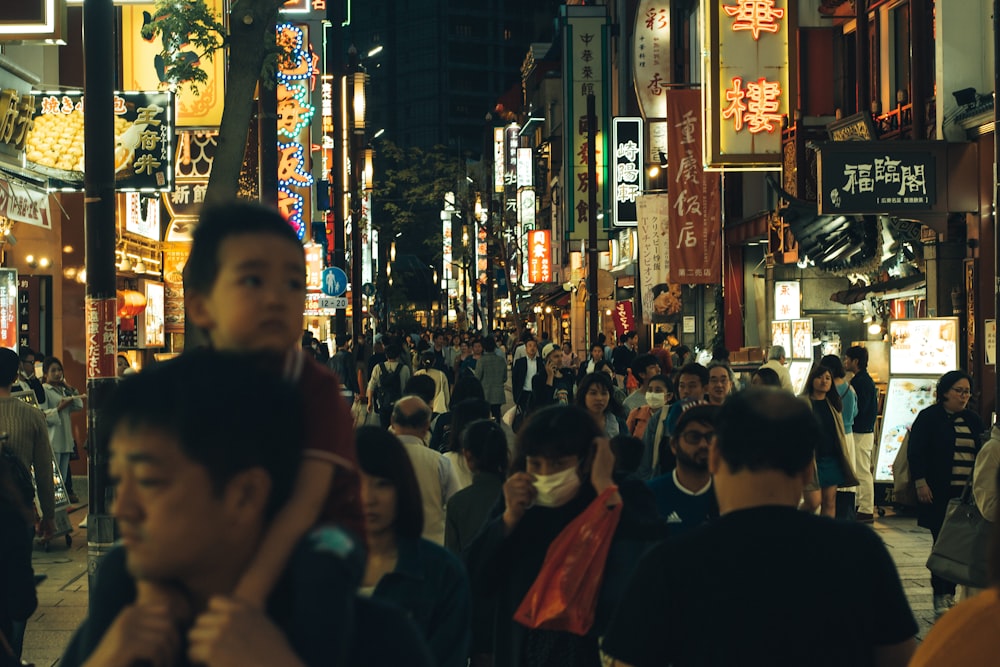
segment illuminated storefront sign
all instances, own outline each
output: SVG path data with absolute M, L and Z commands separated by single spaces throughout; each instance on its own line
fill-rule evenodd
M 517 180 L 517 188 L 533 187 L 533 152 L 531 148 L 517 148 L 517 162 L 516 166 Z
M 563 74 L 565 106 L 564 129 L 564 156 L 566 229 L 571 240 L 582 240 L 588 236 L 590 215 L 598 215 L 609 208 L 605 159 L 609 137 L 607 120 L 610 116 L 610 82 L 608 45 L 610 27 L 605 6 L 564 6 L 560 7 L 559 21 L 562 32 L 564 70 Z M 595 143 L 597 179 L 596 199 L 598 211 L 591 212 L 589 203 L 588 142 L 587 103 L 588 95 L 595 96 L 597 123 Z M 597 224 L 605 232 L 610 228 L 611 216 L 604 216 Z
M 0 175 L 0 216 L 15 222 L 20 222 L 50 229 L 52 224 L 49 207 L 49 200 L 48 193 L 19 180 Z
M 161 241 L 160 201 L 159 197 L 148 197 L 140 193 L 127 193 L 124 195 L 125 201 L 125 227 L 126 231 L 154 241 Z
M 0 42 L 10 40 L 42 41 L 51 42 L 63 39 L 66 20 L 66 0 L 13 0 L 0 3 Z
M 306 204 L 311 201 L 311 189 L 315 181 L 310 172 L 308 147 L 310 146 L 309 125 L 316 110 L 310 103 L 310 93 L 316 80 L 318 57 L 309 49 L 304 27 L 287 23 L 277 25 L 277 42 L 286 49 L 286 56 L 277 74 L 278 134 L 278 208 L 294 228 L 299 238 L 303 240 L 308 222 Z
M 169 36 L 159 35 L 153 39 L 144 39 L 140 31 L 157 13 L 153 3 L 141 4 L 133 3 L 121 9 L 122 31 L 122 86 L 127 89 L 144 90 L 163 90 L 168 88 L 161 53 L 164 48 L 164 42 Z M 180 127 L 214 127 L 220 125 L 225 92 L 225 58 L 222 50 L 217 51 L 212 58 L 201 57 L 196 45 L 188 43 L 180 47 L 179 57 L 193 63 L 207 74 L 207 81 L 197 85 L 197 94 L 188 82 L 176 86 L 176 124 Z M 223 0 L 204 0 L 208 8 L 216 17 L 221 17 L 224 9 Z
M 119 92 L 114 95 L 115 171 L 115 190 L 120 191 L 162 192 L 173 190 L 174 171 L 172 138 L 174 133 L 174 95 L 169 92 Z M 84 183 L 84 119 L 83 96 L 80 91 L 46 91 L 34 93 L 38 103 L 33 127 L 28 134 L 25 146 L 25 155 L 31 170 L 49 177 L 51 190 L 82 191 Z
M 18 314 L 17 273 L 16 269 L 0 269 L 0 346 L 17 350 L 18 342 L 18 331 L 17 322 Z
M 528 274 L 530 283 L 547 283 L 552 281 L 551 234 L 550 230 L 534 230 L 528 233 L 529 263 Z
M 494 129 L 493 145 L 494 143 L 494 191 L 501 194 L 504 190 L 505 158 L 504 141 L 504 130 L 501 126 Z
M 663 120 L 666 116 L 666 84 L 671 80 L 670 35 L 670 0 L 640 0 L 636 15 L 632 48 L 633 80 L 641 114 L 646 119 L 649 136 L 647 160 L 653 163 L 659 162 L 659 152 L 666 153 L 666 127 Z
M 704 3 L 705 44 L 710 45 L 703 60 L 703 77 L 708 83 L 703 87 L 704 161 L 711 169 L 781 169 L 781 131 L 796 95 L 789 54 L 795 51 L 796 3 L 785 0 L 714 0 Z
M 614 168 L 613 176 L 614 226 L 634 226 L 638 224 L 636 198 L 642 194 L 643 182 L 642 173 L 643 141 L 642 118 L 614 118 L 613 123 L 613 137 L 612 144 L 614 148 L 613 164 Z
M 800 284 L 796 281 L 775 281 L 775 319 L 782 320 L 798 319 L 801 315 L 800 308 Z M 786 352 L 790 352 L 790 348 L 786 348 Z
M 33 128 L 33 120 L 35 113 L 35 95 L 27 93 L 23 94 L 13 89 L 2 89 L 0 93 L 0 144 L 9 146 L 19 153 L 23 151 L 29 131 Z

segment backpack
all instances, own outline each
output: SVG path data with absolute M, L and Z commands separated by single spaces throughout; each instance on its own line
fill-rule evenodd
M 380 411 L 386 411 L 392 408 L 395 403 L 402 397 L 402 387 L 401 376 L 402 362 L 397 362 L 396 368 L 391 372 L 388 371 L 384 362 L 379 362 L 380 376 L 377 391 L 378 406 Z
M 4 447 L 0 446 L 0 466 L 8 472 L 12 480 L 15 487 L 20 493 L 27 507 L 33 506 L 35 491 L 34 482 L 31 474 L 27 467 L 16 457 L 9 447 Z

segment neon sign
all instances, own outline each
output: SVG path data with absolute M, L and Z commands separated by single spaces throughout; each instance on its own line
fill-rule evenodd
M 296 231 L 299 239 L 304 239 L 305 232 L 304 210 L 309 188 L 315 183 L 309 171 L 304 141 L 309 142 L 308 136 L 304 137 L 315 114 L 315 108 L 309 103 L 309 95 L 316 71 L 317 57 L 308 50 L 303 28 L 292 24 L 284 23 L 277 26 L 277 42 L 285 49 L 277 75 L 278 123 L 278 207 Z
M 773 123 L 781 124 L 783 116 L 780 112 L 781 89 L 779 82 L 772 82 L 762 78 L 754 82 L 748 82 L 744 90 L 742 77 L 733 77 L 732 87 L 726 91 L 726 101 L 731 104 L 721 113 L 724 119 L 732 119 L 735 132 L 741 131 L 745 124 L 751 133 L 755 134 L 765 131 L 772 133 L 776 129 Z M 743 99 L 747 100 L 745 105 Z
M 728 16 L 736 17 L 732 27 L 732 31 L 750 31 L 755 41 L 760 39 L 760 32 L 777 33 L 781 26 L 776 22 L 785 16 L 785 9 L 775 8 L 775 0 L 740 0 L 737 5 L 723 5 L 723 9 Z

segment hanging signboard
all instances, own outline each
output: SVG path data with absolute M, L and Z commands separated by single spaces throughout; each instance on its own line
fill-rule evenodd
M 627 333 L 635 331 L 635 325 L 633 307 L 632 302 L 627 300 L 616 301 L 614 322 L 617 336 L 619 339 Z
M 799 281 L 776 281 L 774 289 L 775 317 L 776 320 L 784 320 L 799 319 L 801 310 L 800 287 Z M 786 352 L 790 350 L 786 346 Z
M 651 163 L 658 163 L 660 153 L 667 153 L 665 120 L 666 114 L 666 84 L 672 80 L 670 50 L 670 0 L 640 0 L 636 15 L 632 48 L 633 79 L 640 112 L 645 119 L 648 130 L 648 151 L 644 159 Z
M 18 342 L 18 278 L 16 269 L 5 269 L 0 269 L 0 346 L 17 350 Z
M 793 55 L 796 51 L 797 2 L 786 0 L 707 0 L 703 3 L 704 47 L 702 64 L 704 131 L 704 163 L 711 169 L 780 170 L 782 156 L 782 130 L 796 97 Z
M 570 240 L 582 240 L 588 237 L 590 215 L 598 215 L 599 234 L 605 238 L 611 222 L 610 216 L 600 216 L 610 207 L 608 192 L 605 160 L 608 153 L 607 144 L 610 139 L 607 120 L 610 116 L 610 83 L 609 62 L 610 26 L 605 6 L 564 5 L 560 7 L 559 25 L 562 31 L 563 53 L 563 78 L 565 107 L 564 126 L 564 164 L 566 228 Z M 588 144 L 587 99 L 590 94 L 595 96 L 597 124 L 595 143 L 597 179 L 597 211 L 591 212 L 589 201 Z
M 667 168 L 671 249 L 671 259 L 669 269 L 670 282 L 681 284 L 715 284 L 721 282 L 721 174 L 704 170 L 698 158 L 701 154 L 700 109 L 700 95 L 697 90 L 674 90 L 667 92 L 668 143 L 670 158 Z
M 277 74 L 278 134 L 278 210 L 286 217 L 301 241 L 310 223 L 313 177 L 310 171 L 310 124 L 315 112 L 310 96 L 318 74 L 318 56 L 312 52 L 305 27 L 289 23 L 282 23 L 277 26 L 277 39 L 287 50 Z M 364 73 L 357 73 L 353 85 L 357 87 L 364 85 Z
M 140 92 L 129 91 L 114 93 L 114 138 L 115 191 L 163 192 L 172 190 L 174 174 L 172 138 L 174 131 L 174 95 L 170 92 Z M 46 91 L 34 93 L 38 102 L 33 129 L 28 133 L 25 150 L 28 165 L 33 171 L 48 176 L 52 190 L 82 191 L 84 184 L 84 115 L 83 94 L 79 91 Z
M 552 282 L 551 249 L 551 230 L 534 230 L 528 233 L 529 263 L 529 281 L 534 284 Z
M 48 193 L 19 180 L 0 174 L 0 217 L 5 217 L 13 221 L 50 229 L 52 224 L 50 214 Z
M 0 3 L 0 42 L 11 40 L 38 41 L 53 43 L 63 39 L 66 20 L 66 0 L 14 0 Z
M 670 272 L 670 222 L 669 201 L 666 194 L 646 194 L 638 197 L 638 246 L 643 249 L 638 254 L 640 282 L 640 298 L 645 324 L 677 321 L 682 307 L 680 285 L 668 283 Z
M 122 70 L 122 86 L 129 89 L 144 90 L 165 90 L 171 86 L 165 79 L 165 69 L 162 54 L 166 42 L 176 36 L 160 34 L 149 40 L 141 35 L 142 28 L 155 20 L 156 9 L 152 2 L 144 4 L 132 4 L 121 8 Z M 204 71 L 208 78 L 206 82 L 197 85 L 197 94 L 189 82 L 176 86 L 176 124 L 180 127 L 217 127 L 221 122 L 225 90 L 225 59 L 223 49 L 216 51 L 212 58 L 201 57 L 197 46 L 191 42 L 181 45 L 178 56 Z M 218 19 L 223 13 L 223 0 L 204 0 L 208 8 Z
M 643 135 L 641 118 L 614 118 L 613 123 L 613 136 L 612 143 L 614 150 L 613 160 L 614 172 L 613 176 L 614 226 L 636 226 L 638 222 L 636 203 L 636 198 L 642 194 L 643 180 Z

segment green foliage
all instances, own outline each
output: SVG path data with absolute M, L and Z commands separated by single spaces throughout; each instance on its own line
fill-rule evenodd
M 456 208 L 461 212 L 464 220 L 471 218 L 469 213 L 474 203 L 474 191 L 470 189 L 466 176 L 467 171 L 464 159 L 453 150 L 443 146 L 436 146 L 428 151 L 418 148 L 402 148 L 389 141 L 379 141 L 376 152 L 377 178 L 375 185 L 374 200 L 382 209 L 383 215 L 376 218 L 384 237 L 393 238 L 397 232 L 405 232 L 408 237 L 422 238 L 427 249 L 439 256 L 442 242 L 440 212 L 443 207 L 445 194 L 452 191 L 456 196 Z
M 156 0 L 152 21 L 143 26 L 141 33 L 146 40 L 160 36 L 162 47 L 160 54 L 165 64 L 165 80 L 173 85 L 188 84 L 196 95 L 199 91 L 198 86 L 207 82 L 208 75 L 205 70 L 198 66 L 197 61 L 202 58 L 210 60 L 214 57 L 215 51 L 225 46 L 227 34 L 220 17 L 213 12 L 203 0 Z M 196 59 L 192 60 L 190 51 L 184 47 L 192 47 Z

